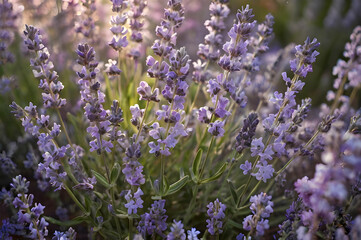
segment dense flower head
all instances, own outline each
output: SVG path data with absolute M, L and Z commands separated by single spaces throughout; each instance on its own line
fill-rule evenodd
M 204 24 L 209 32 L 205 37 L 204 43 L 199 44 L 197 55 L 201 58 L 205 60 L 211 61 L 215 61 L 219 59 L 220 53 L 219 47 L 222 43 L 222 38 L 221 32 L 225 29 L 225 25 L 224 20 L 227 18 L 230 11 L 227 5 L 227 1 L 219 1 L 215 0 L 211 2 L 209 7 L 210 13 L 210 19 L 206 20 Z
M 361 70 L 361 26 L 357 26 L 353 31 L 350 38 L 351 42 L 348 42 L 345 47 L 344 56 L 347 60 L 347 61 L 339 59 L 337 63 L 333 70 L 333 75 L 336 75 L 337 77 L 333 85 L 335 89 L 342 87 L 346 89 L 349 87 L 356 87 L 360 86 L 361 82 L 360 78 Z M 341 86 L 342 80 L 347 77 L 349 82 L 343 86 Z
M 143 205 L 142 205 L 144 201 L 140 197 L 144 194 L 140 187 L 137 190 L 133 195 L 131 190 L 128 190 L 127 195 L 126 193 L 125 198 L 127 202 L 124 206 L 128 209 L 128 213 L 129 215 L 133 213 L 136 214 L 138 208 L 143 208 Z
M 8 50 L 10 46 L 14 40 L 14 33 L 16 30 L 17 25 L 16 22 L 19 17 L 19 13 L 15 11 L 14 12 L 13 4 L 7 0 L 4 0 L 0 5 L 1 24 L 0 25 L 0 65 L 1 65 L 14 62 L 15 58 L 13 54 Z
M 85 111 L 85 115 L 91 124 L 87 129 L 93 139 L 89 144 L 91 147 L 90 151 L 96 151 L 99 155 L 103 150 L 110 152 L 113 147 L 113 143 L 106 139 L 106 135 L 110 133 L 112 129 L 111 125 L 112 123 L 107 119 L 114 120 L 109 118 L 107 111 L 103 108 L 103 104 L 105 101 L 105 94 L 100 89 L 100 83 L 97 79 L 96 68 L 98 64 L 95 60 L 95 50 L 87 44 L 79 44 L 76 51 L 78 55 L 77 62 L 83 66 L 81 71 L 76 73 L 79 77 L 78 84 L 80 85 L 81 101 Z M 113 106 L 113 108 L 117 106 Z
M 142 14 L 144 10 L 147 5 L 147 1 L 141 0 L 133 0 L 129 3 L 131 4 L 130 20 L 131 38 L 130 36 L 131 41 L 137 42 L 141 42 L 143 41 L 143 37 L 141 32 L 142 28 L 143 27 L 145 22 L 141 20 Z
M 207 206 L 208 209 L 207 212 L 209 219 L 206 220 L 208 230 L 211 235 L 215 235 L 217 233 L 219 234 L 223 232 L 222 228 L 223 224 L 223 220 L 225 216 L 226 205 L 222 203 L 217 199 L 213 202 L 210 202 Z
M 55 231 L 52 240 L 75 240 L 76 238 L 76 233 L 74 229 L 70 227 L 66 232 Z
M 243 228 L 248 231 L 250 231 L 251 235 L 255 234 L 257 236 L 262 236 L 264 235 L 264 231 L 269 228 L 269 220 L 264 218 L 268 218 L 273 211 L 273 203 L 274 202 L 270 201 L 272 197 L 267 195 L 263 192 L 258 195 L 253 196 L 250 198 L 250 202 L 252 203 L 250 207 L 251 210 L 253 215 L 248 215 L 243 221 Z
M 247 51 L 247 47 L 249 43 L 248 39 L 252 30 L 255 26 L 256 22 L 253 18 L 252 9 L 249 8 L 248 4 L 244 9 L 244 7 L 236 13 L 237 22 L 233 24 L 233 26 L 228 33 L 230 40 L 223 45 L 223 49 L 226 53 L 219 59 L 218 64 L 225 70 L 231 72 L 240 71 L 242 67 L 242 58 Z
M 30 51 L 33 52 L 34 56 L 35 57 L 30 60 L 30 64 L 33 70 L 33 73 L 35 77 L 40 79 L 39 87 L 43 90 L 42 94 L 44 106 L 47 108 L 53 108 L 51 107 L 60 108 L 66 104 L 66 100 L 60 97 L 59 93 L 64 87 L 62 83 L 58 79 L 57 71 L 53 71 L 54 66 L 50 59 L 50 55 L 47 48 L 43 45 L 42 36 L 37 28 L 30 26 L 26 25 L 26 28 L 24 32 L 25 36 L 25 44 Z
M 138 160 L 141 156 L 140 146 L 139 143 L 132 143 L 126 150 L 126 155 L 123 159 L 124 168 L 122 170 L 123 174 L 125 174 L 126 181 L 132 186 L 137 186 L 141 185 L 145 183 L 145 179 L 143 173 L 143 167 L 141 163 L 140 164 Z
M 247 118 L 243 120 L 243 126 L 236 138 L 236 142 L 235 147 L 238 153 L 242 153 L 244 149 L 252 147 L 251 146 L 252 140 L 255 135 L 255 133 L 257 126 L 259 122 L 258 117 L 256 113 L 250 113 Z
M 198 236 L 200 234 L 200 230 L 199 232 L 196 228 L 191 228 L 191 230 L 188 230 L 187 233 L 187 240 L 197 240 L 199 239 Z
M 304 78 L 306 77 L 308 72 L 312 72 L 313 71 L 312 66 L 312 62 L 313 64 L 316 60 L 316 56 L 320 55 L 318 54 L 320 53 L 315 50 L 320 46 L 320 44 L 315 37 L 311 42 L 310 38 L 307 38 L 304 43 L 304 45 L 299 45 L 295 46 L 296 52 L 295 54 L 296 58 L 290 61 L 290 66 L 292 71 L 296 74 Z
M 182 5 L 181 0 L 169 0 L 167 3 L 167 7 L 164 11 L 164 17 L 160 25 L 156 26 L 156 34 L 159 39 L 156 39 L 152 47 L 152 49 L 156 55 L 165 57 L 169 55 L 174 47 L 176 43 L 177 34 L 175 30 L 182 25 L 184 18 L 184 10 Z M 163 63 L 158 63 L 161 64 Z
M 171 227 L 170 228 L 171 232 L 167 235 L 167 240 L 186 240 L 186 236 L 185 231 L 184 231 L 182 222 L 180 221 L 173 220 L 173 223 Z
M 95 41 L 96 31 L 96 25 L 94 17 L 95 17 L 94 14 L 96 10 L 96 1 L 94 0 L 85 0 L 81 1 L 82 5 L 81 6 L 81 15 L 80 13 L 77 20 L 75 23 L 75 32 L 81 34 L 83 38 L 92 43 L 96 42 Z
M 34 194 L 27 194 L 28 190 L 29 182 L 25 178 L 18 174 L 13 180 L 10 191 L 14 193 L 14 198 L 12 198 L 12 202 L 7 203 L 12 205 L 17 213 L 17 223 L 19 226 L 12 225 L 14 226 L 9 225 L 9 227 L 14 227 L 13 232 L 9 229 L 5 229 L 0 231 L 0 237 L 3 233 L 5 234 L 20 235 L 25 235 L 31 239 L 44 239 L 48 234 L 47 226 L 50 224 L 42 216 L 44 213 L 44 208 L 46 207 L 39 203 L 34 203 Z M 24 230 L 22 231 L 17 232 L 19 230 Z M 13 239 L 11 238 L 5 238 L 8 239 Z
M 141 233 L 144 238 L 148 235 L 158 234 L 160 236 L 164 238 L 165 236 L 164 232 L 167 228 L 167 226 L 166 221 L 168 217 L 165 213 L 166 213 L 166 209 L 164 208 L 165 204 L 165 200 L 157 200 L 159 201 L 154 201 L 154 202 L 151 206 L 151 208 L 148 208 L 149 212 L 142 215 L 141 214 L 141 219 L 137 227 L 138 231 Z
M 129 1 L 125 0 L 112 0 L 113 5 L 112 10 L 114 12 L 118 14 L 114 16 L 111 16 L 111 21 L 110 19 L 111 26 L 110 30 L 113 34 L 112 40 L 108 43 L 115 51 L 121 52 L 123 48 L 127 47 L 129 43 L 127 39 L 127 36 L 128 30 L 126 27 L 129 15 L 125 12 L 129 4 Z M 134 36 L 138 35 L 139 34 L 135 33 Z M 134 28 L 134 23 L 133 26 Z

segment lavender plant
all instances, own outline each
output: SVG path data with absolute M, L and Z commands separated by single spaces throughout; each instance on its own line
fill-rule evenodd
M 209 18 L 204 24 L 207 34 L 197 48 L 197 60 L 177 37 L 188 34 L 181 29 L 187 24 L 187 5 L 180 0 L 168 0 L 159 23 L 153 24 L 147 16 L 147 0 L 75 1 L 55 5 L 59 16 L 75 14 L 76 26 L 65 26 L 65 37 L 80 33 L 81 37 L 68 38 L 66 46 L 72 45 L 72 50 L 62 49 L 63 53 L 73 65 L 71 69 L 57 68 L 59 51 L 47 37 L 46 31 L 27 24 L 22 36 L 25 50 L 18 51 L 21 57 L 12 58 L 8 50 L 17 28 L 12 22 L 19 16 L 12 12 L 14 3 L 6 0 L 0 5 L 1 20 L 0 31 L 1 74 L 7 70 L 10 59 L 21 68 L 26 58 L 25 75 L 13 73 L 20 82 L 40 89 L 35 97 L 27 98 L 23 88 L 16 88 L 4 76 L 0 82 L 2 99 L 6 99 L 6 111 L 20 121 L 24 134 L 15 141 L 25 146 L 4 145 L 0 135 L 0 173 L 11 177 L 11 183 L 1 179 L 1 239 L 222 239 L 359 239 L 361 178 L 361 120 L 358 99 L 360 87 L 361 28 L 356 26 L 345 48 L 343 60 L 339 60 L 334 68 L 334 92 L 330 91 L 321 106 L 314 103 L 313 96 L 302 90 L 309 81 L 320 55 L 324 54 L 317 39 L 308 37 L 291 48 L 280 49 L 272 42 L 273 28 L 277 29 L 277 16 L 266 15 L 264 22 L 258 22 L 250 5 L 240 6 L 238 11 L 229 7 L 228 0 L 212 0 L 209 6 Z M 106 23 L 111 29 L 100 38 L 97 34 Z M 148 31 L 156 33 L 154 39 L 147 35 Z

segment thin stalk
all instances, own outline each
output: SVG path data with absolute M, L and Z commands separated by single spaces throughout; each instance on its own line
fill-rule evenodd
M 353 89 L 350 96 L 349 101 L 349 105 L 351 106 L 355 98 L 358 91 L 361 86 L 360 86 L 353 88 Z
M 135 141 L 136 144 L 138 140 L 138 139 L 143 128 L 143 125 L 145 118 L 149 105 L 150 100 L 147 100 L 147 102 L 144 113 L 142 117 L 142 119 L 140 125 Z
M 42 239 L 44 239 L 40 234 L 38 227 L 38 225 L 36 221 L 35 220 L 34 218 L 32 221 L 32 222 L 37 232 L 37 236 L 39 240 Z M 30 212 L 29 206 L 25 209 L 27 213 L 31 216 L 31 210 Z M 21 198 L 24 203 L 26 202 L 26 200 L 24 194 L 22 194 Z
M 114 190 L 112 186 L 110 190 L 111 196 L 112 204 L 115 209 L 116 205 L 115 207 L 115 201 Z M 116 216 L 115 218 L 115 221 L 118 234 L 119 232 L 120 234 L 121 230 L 119 220 Z
M 276 177 L 284 171 L 292 162 L 298 155 L 301 152 L 299 151 L 298 151 L 281 169 L 277 172 L 275 177 Z M 316 138 L 320 132 L 320 130 L 317 130 L 311 138 L 306 144 L 305 147 L 308 147 Z
M 192 190 L 192 198 L 185 215 L 184 221 L 185 225 L 187 224 L 190 219 L 190 218 L 192 214 L 191 214 L 194 208 L 198 192 L 199 185 L 195 185 Z
M 163 155 L 160 156 L 160 161 L 161 167 L 160 174 L 161 194 L 162 196 L 164 193 L 164 181 L 163 181 L 165 174 L 165 169 L 164 165 L 165 165 L 163 157 Z
M 199 175 L 199 182 L 202 178 L 202 177 L 204 170 L 206 164 L 209 156 L 210 150 L 212 147 L 213 143 L 215 139 L 215 136 L 212 136 L 210 144 L 207 151 L 206 157 L 204 161 L 202 161 L 202 163 Z
M 65 189 L 69 195 L 79 208 L 85 213 L 87 213 L 87 211 L 80 201 L 77 198 L 72 191 L 65 183 L 64 181 L 64 185 Z
M 133 218 L 129 218 L 128 233 L 128 240 L 133 240 Z
M 202 84 L 200 81 L 197 89 L 196 92 L 196 93 L 191 105 L 190 110 L 191 112 L 194 107 L 196 101 L 198 97 Z M 202 73 L 203 74 L 207 69 L 209 65 L 210 61 L 208 58 L 206 65 L 203 70 Z
M 196 100 L 198 97 L 202 84 L 200 83 L 199 83 L 197 88 L 195 96 L 190 108 L 189 111 L 190 112 L 193 110 Z
M 224 180 L 223 179 L 222 184 L 218 191 L 217 196 L 218 198 L 219 196 L 221 189 L 223 189 L 225 184 L 225 183 L 229 177 L 230 174 L 236 161 L 235 161 L 231 163 L 226 176 Z M 238 153 L 236 150 L 235 153 L 233 157 L 235 160 Z M 240 159 L 242 158 L 244 154 L 242 153 L 240 157 Z
M 339 87 L 335 98 L 331 108 L 330 114 L 332 115 L 337 107 L 339 102 L 339 100 L 342 95 L 344 91 L 344 86 L 347 80 L 347 74 L 345 74 Z

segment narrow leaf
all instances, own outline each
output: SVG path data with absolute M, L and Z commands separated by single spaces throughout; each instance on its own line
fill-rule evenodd
M 166 193 L 165 196 L 173 194 L 177 192 L 184 187 L 187 183 L 189 179 L 189 176 L 187 175 L 185 176 L 184 177 L 180 179 L 176 182 L 171 185 L 170 185 L 169 189 Z
M 120 174 L 120 165 L 117 163 L 115 163 L 112 170 L 110 175 L 111 183 L 113 183 L 114 184 L 117 180 Z
M 236 204 L 238 199 L 238 197 L 234 186 L 232 182 L 227 180 L 229 187 L 233 200 L 234 204 Z
M 194 176 L 198 177 L 199 168 L 202 157 L 203 152 L 202 148 L 199 148 L 199 149 L 195 158 L 193 162 L 192 169 Z
M 219 169 L 212 177 L 205 179 L 201 180 L 200 182 L 201 184 L 210 182 L 215 180 L 219 178 L 223 173 L 226 169 L 227 165 L 227 163 L 224 163 Z
M 91 170 L 93 174 L 97 180 L 97 182 L 98 182 L 102 185 L 108 188 L 110 188 L 110 186 L 108 182 L 104 176 L 94 170 Z
M 77 225 L 83 222 L 85 222 L 89 220 L 88 217 L 84 216 L 80 216 L 76 217 L 71 220 L 65 221 L 61 221 L 51 217 L 45 216 L 44 215 L 45 220 L 53 224 L 69 227 Z

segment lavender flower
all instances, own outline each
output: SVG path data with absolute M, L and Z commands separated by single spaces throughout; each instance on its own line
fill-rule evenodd
M 1 154 L 0 152 L 0 168 L 4 174 L 9 174 L 9 175 L 13 173 L 16 169 L 16 165 L 6 153 L 4 150 Z
M 217 137 L 221 137 L 223 136 L 225 131 L 224 128 L 224 121 L 220 121 L 218 120 L 213 123 L 210 123 L 210 129 L 209 127 L 208 132 L 212 134 L 213 136 Z
M 206 20 L 204 24 L 209 32 L 205 37 L 205 41 L 204 44 L 199 44 L 199 49 L 197 55 L 201 58 L 205 60 L 212 61 L 217 61 L 220 55 L 219 47 L 220 47 L 222 43 L 222 36 L 220 33 L 225 29 L 225 25 L 224 21 L 227 17 L 230 11 L 227 5 L 226 5 L 228 1 L 221 1 L 215 0 L 211 2 L 209 7 L 210 13 L 210 19 Z
M 184 48 L 180 48 L 182 49 L 172 52 L 169 58 L 170 66 L 169 71 L 167 75 L 167 79 L 166 84 L 161 94 L 169 101 L 169 105 L 163 105 L 162 110 L 158 110 L 155 115 L 158 115 L 158 120 L 164 119 L 164 120 L 168 125 L 166 135 L 161 137 L 156 142 L 164 144 L 161 150 L 159 152 L 157 145 L 153 142 L 149 143 L 152 148 L 150 152 L 158 154 L 160 153 L 167 156 L 170 155 L 169 149 L 174 148 L 177 143 L 177 136 L 188 136 L 188 131 L 185 127 L 180 121 L 183 113 L 185 99 L 188 89 L 188 85 L 185 79 L 189 72 L 189 57 L 186 52 Z M 170 127 L 170 124 L 174 124 L 174 126 Z
M 62 232 L 56 231 L 54 233 L 54 238 L 53 236 L 52 240 L 75 240 L 76 238 L 76 233 L 74 229 L 70 227 L 66 232 Z
M 296 48 L 296 52 L 295 54 L 296 58 L 290 61 L 290 65 L 291 69 L 295 74 L 300 76 L 304 78 L 306 77 L 308 72 L 312 72 L 312 66 L 311 64 L 315 62 L 316 58 L 316 56 L 320 54 L 316 51 L 317 46 L 318 48 L 320 44 L 315 37 L 312 41 L 308 38 L 307 38 L 302 46 L 298 45 L 294 48 Z
M 246 175 L 252 170 L 252 164 L 247 160 L 245 163 L 240 165 L 240 169 L 243 170 L 243 174 Z
M 143 37 L 141 32 L 145 22 L 141 20 L 142 14 L 147 5 L 147 1 L 141 0 L 132 0 L 130 3 L 130 10 L 131 8 L 130 15 L 130 25 L 131 33 L 130 40 L 136 43 L 136 47 L 132 48 L 128 54 L 127 55 L 135 59 L 139 58 L 141 54 L 140 53 L 140 45 L 139 43 L 143 41 Z
M 129 189 L 127 193 L 125 196 L 125 200 L 126 198 L 127 202 L 125 205 L 125 206 L 128 210 L 128 215 L 132 214 L 132 213 L 136 214 L 138 208 L 143 208 L 143 207 L 142 203 L 144 202 L 141 198 L 142 194 L 143 196 L 143 192 L 139 187 L 138 189 L 133 195 Z
M 49 108 L 60 108 L 66 104 L 66 100 L 60 97 L 59 93 L 64 87 L 62 83 L 58 79 L 57 72 L 53 71 L 53 63 L 49 60 L 50 55 L 47 48 L 43 45 L 42 38 L 40 34 L 38 29 L 32 26 L 26 25 L 26 29 L 24 32 L 26 38 L 25 40 L 25 44 L 30 51 L 36 56 L 30 60 L 31 66 L 33 70 L 33 73 L 36 78 L 40 78 L 40 82 L 39 87 L 44 91 L 42 94 L 43 99 L 44 107 Z
M 253 19 L 254 15 L 252 13 L 252 9 L 249 9 L 249 4 L 245 7 L 238 11 L 236 16 L 237 18 L 237 24 L 236 22 L 228 33 L 231 40 L 223 45 L 223 49 L 226 53 L 220 59 L 218 63 L 224 70 L 232 72 L 241 70 L 241 62 L 242 56 L 246 53 L 247 49 L 248 41 L 246 41 L 250 35 L 250 33 L 255 26 L 255 22 Z
M 33 205 L 34 196 L 31 194 L 27 194 L 28 190 L 29 182 L 20 175 L 13 179 L 13 183 L 11 183 L 11 191 L 16 195 L 13 199 L 12 204 L 16 210 L 18 208 L 17 216 L 17 220 L 19 224 L 23 225 L 26 229 L 26 237 L 32 239 L 44 239 L 48 234 L 47 228 L 48 224 L 42 216 L 45 208 L 43 205 L 36 203 Z
M 80 33 L 84 39 L 88 39 L 88 42 L 89 40 L 91 44 L 94 44 L 96 40 L 95 41 L 96 31 L 95 33 L 96 28 L 95 24 L 94 15 L 96 8 L 95 0 L 83 0 L 82 3 L 81 13 L 78 18 L 75 25 L 75 31 L 76 33 Z
M 196 228 L 192 228 L 192 229 L 187 231 L 187 240 L 198 240 L 198 235 L 200 234 L 200 230 L 199 232 Z
M 236 138 L 236 142 L 235 147 L 237 152 L 241 154 L 242 153 L 244 149 L 252 147 L 251 146 L 253 136 L 254 137 L 257 126 L 259 122 L 258 118 L 256 113 L 252 113 L 248 115 L 248 117 L 243 121 L 243 125 L 242 129 L 239 133 Z
M 157 200 L 159 201 L 154 201 L 154 202 L 148 210 L 149 210 L 149 212 L 142 215 L 141 214 L 141 219 L 139 223 L 137 228 L 144 238 L 148 235 L 153 235 L 157 234 L 162 237 L 165 238 L 165 234 L 163 233 L 167 228 L 166 219 L 167 221 L 168 216 L 165 214 L 166 212 L 165 208 L 164 210 L 165 200 Z
M 223 232 L 222 228 L 223 224 L 222 220 L 225 216 L 224 210 L 225 212 L 226 206 L 227 205 L 222 204 L 217 198 L 214 202 L 210 202 L 207 206 L 207 209 L 208 207 L 207 213 L 210 219 L 206 219 L 208 231 L 212 235 L 219 234 Z
M 250 202 L 252 203 L 250 207 L 251 210 L 253 215 L 248 215 L 243 221 L 243 227 L 245 230 L 250 231 L 250 235 L 256 234 L 256 236 L 262 236 L 264 235 L 264 231 L 269 228 L 268 220 L 264 218 L 268 218 L 273 211 L 273 202 L 271 201 L 272 197 L 267 195 L 263 192 L 258 195 L 253 196 L 250 198 Z
M 123 159 L 124 167 L 122 171 L 125 175 L 125 177 L 128 183 L 132 186 L 137 186 L 141 185 L 145 183 L 145 179 L 143 173 L 143 166 L 139 163 L 138 159 L 140 158 L 141 154 L 140 147 L 139 143 L 133 143 L 128 147 L 126 151 L 126 155 Z M 141 195 L 139 191 L 137 196 Z
M 44 162 L 39 163 L 37 171 L 40 175 L 43 175 L 50 180 L 49 181 L 52 186 L 56 187 L 55 191 L 63 188 L 63 183 L 67 175 L 63 168 L 61 162 L 60 164 L 61 159 L 65 157 L 67 151 L 70 147 L 69 145 L 63 146 L 57 146 L 54 142 L 54 138 L 57 137 L 60 132 L 58 124 L 54 124 L 54 126 L 50 131 L 48 127 L 49 123 L 48 121 L 49 117 L 44 115 L 39 116 L 37 111 L 37 107 L 31 103 L 23 109 L 18 105 L 14 102 L 9 106 L 13 109 L 12 113 L 13 112 L 17 118 L 20 118 L 24 127 L 26 132 L 32 135 L 37 137 L 38 141 L 37 142 L 40 151 L 41 151 Z M 39 132 L 44 129 L 46 133 Z
M 159 89 L 157 87 L 152 93 L 152 90 L 150 86 L 146 82 L 142 81 L 141 80 L 140 85 L 137 89 L 137 92 L 140 96 L 140 100 L 144 100 L 158 102 L 161 100 L 158 97 L 159 93 Z
M 169 78 L 168 73 L 170 67 L 163 59 L 169 58 L 170 61 L 170 55 L 174 47 L 175 47 L 177 35 L 176 31 L 181 25 L 184 19 L 184 12 L 183 7 L 180 0 L 169 0 L 167 3 L 167 7 L 164 11 L 164 17 L 160 25 L 156 26 L 156 34 L 159 39 L 156 39 L 152 47 L 152 49 L 156 55 L 160 56 L 162 61 L 156 61 L 152 56 L 148 56 L 146 64 L 149 68 L 147 72 L 149 76 L 158 80 L 165 80 Z M 188 69 L 187 72 L 188 75 Z
M 341 87 L 342 79 L 347 76 L 349 81 L 349 86 L 354 87 L 358 87 L 361 83 L 359 79 L 361 55 L 360 54 L 359 49 L 361 45 L 361 27 L 357 26 L 353 31 L 350 38 L 351 42 L 347 43 L 345 47 L 344 55 L 348 60 L 347 62 L 343 60 L 339 60 L 333 70 L 333 74 L 338 76 L 334 83 L 334 88 L 337 89 Z
M 93 139 L 89 144 L 91 147 L 90 151 L 96 151 L 99 155 L 103 150 L 110 152 L 113 147 L 112 142 L 106 139 L 107 135 L 112 130 L 111 123 L 108 119 L 108 115 L 106 111 L 103 107 L 103 103 L 105 102 L 105 96 L 100 89 L 100 84 L 97 80 L 95 67 L 96 68 L 98 64 L 95 60 L 95 52 L 93 48 L 86 44 L 79 44 L 76 51 L 78 55 L 77 62 L 83 66 L 81 71 L 76 73 L 80 78 L 78 82 L 81 88 L 81 101 L 84 106 L 85 115 L 92 125 L 86 130 L 89 132 Z
M 173 220 L 174 223 L 173 223 L 171 227 L 171 231 L 167 236 L 167 240 L 185 240 L 186 238 L 186 236 L 185 231 L 184 231 L 182 222 L 180 221 Z
M 17 29 L 17 25 L 16 22 L 19 17 L 19 13 L 15 12 L 13 8 L 13 4 L 7 0 L 4 0 L 0 5 L 0 61 L 0 65 L 3 65 L 7 63 L 11 63 L 14 62 L 14 56 L 9 50 L 10 45 L 11 45 L 14 40 L 14 33 Z
M 125 26 L 127 22 L 128 18 L 127 14 L 123 11 L 127 8 L 128 4 L 128 1 L 119 0 L 112 0 L 113 5 L 112 10 L 114 12 L 118 14 L 116 15 L 111 17 L 111 21 L 110 22 L 112 26 L 109 30 L 113 33 L 113 37 L 109 44 L 114 50 L 120 53 L 128 44 L 127 36 L 126 35 L 128 31 Z

